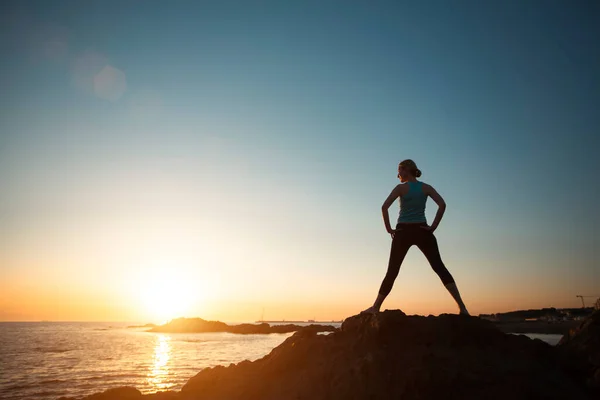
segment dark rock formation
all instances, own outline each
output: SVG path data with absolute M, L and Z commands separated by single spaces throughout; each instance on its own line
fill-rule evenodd
M 373 315 L 359 315 L 347 319 L 340 330 L 328 335 L 317 335 L 314 330 L 300 330 L 262 359 L 253 362 L 244 361 L 235 365 L 206 368 L 189 380 L 180 392 L 157 393 L 151 396 L 142 396 L 133 388 L 120 388 L 123 392 L 102 393 L 86 400 L 133 400 L 150 398 L 154 400 L 213 400 L 242 399 L 246 400 L 393 399 L 413 400 L 438 399 L 496 399 L 500 400 L 541 399 L 594 399 L 595 393 L 581 382 L 577 374 L 582 372 L 578 365 L 564 361 L 570 351 L 587 354 L 590 344 L 597 350 L 597 324 L 585 326 L 558 350 L 539 340 L 532 340 L 524 336 L 506 334 L 497 329 L 493 323 L 477 318 L 454 315 L 443 315 L 436 317 L 407 316 L 397 309 Z M 596 340 L 584 339 L 584 334 L 593 335 L 596 331 Z
M 148 324 L 140 325 L 132 325 L 126 327 L 128 328 L 153 328 L 157 326 L 156 324 L 150 323 L 146 323 Z
M 268 323 L 254 324 L 229 325 L 219 321 L 209 321 L 199 318 L 179 318 L 171 321 L 166 324 L 149 329 L 149 332 L 176 333 L 191 333 L 214 332 L 225 332 L 241 334 L 256 334 L 287 333 L 302 330 L 307 330 L 315 332 L 334 332 L 336 328 L 332 326 L 318 325 L 301 326 L 291 324 L 270 326 Z
M 593 314 L 562 338 L 557 347 L 563 358 L 565 363 L 579 372 L 579 375 L 585 379 L 587 385 L 598 394 L 598 398 L 600 398 L 600 310 L 596 310 Z
M 207 368 L 189 380 L 181 392 L 184 399 L 383 399 L 401 398 L 405 400 L 416 399 L 585 399 L 589 397 L 559 365 L 552 347 L 541 341 L 500 332 L 492 323 L 475 318 L 447 315 L 436 317 L 405 316 L 401 311 L 387 311 L 374 316 L 366 315 L 352 317 L 344 322 L 341 331 L 325 336 L 302 331 L 295 334 L 261 360 L 224 367 Z
M 170 391 L 162 392 L 146 395 L 142 395 L 140 391 L 132 387 L 119 387 L 117 388 L 109 389 L 103 392 L 84 397 L 85 400 L 160 400 L 177 400 L 181 399 L 179 392 Z M 57 400 L 75 400 L 74 398 L 66 397 L 61 397 Z

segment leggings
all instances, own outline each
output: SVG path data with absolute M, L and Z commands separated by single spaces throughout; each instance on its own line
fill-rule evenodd
M 400 269 L 402 263 L 410 247 L 414 244 L 421 250 L 429 262 L 434 271 L 438 274 L 444 285 L 454 283 L 454 279 L 447 269 L 442 261 L 439 251 L 437 241 L 433 233 L 422 228 L 426 223 L 401 223 L 397 225 L 395 234 L 392 243 L 387 272 L 379 291 L 380 295 L 387 296 L 390 292 Z

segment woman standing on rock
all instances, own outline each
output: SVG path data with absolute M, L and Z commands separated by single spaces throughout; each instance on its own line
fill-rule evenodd
M 408 159 L 401 162 L 398 167 L 398 177 L 402 183 L 396 186 L 385 201 L 382 207 L 382 212 L 386 229 L 393 239 L 390 254 L 387 273 L 382 283 L 377 297 L 374 304 L 362 313 L 378 313 L 384 300 L 390 292 L 397 276 L 404 258 L 411 246 L 415 245 L 423 252 L 433 269 L 438 275 L 458 305 L 461 314 L 469 315 L 465 305 L 462 300 L 459 291 L 453 278 L 442 261 L 436 239 L 433 233 L 438 226 L 445 211 L 446 205 L 443 199 L 433 187 L 417 180 L 422 174 L 413 160 Z M 425 208 L 427 197 L 431 197 L 437 204 L 439 208 L 431 226 L 426 225 Z M 400 213 L 395 231 L 390 225 L 388 209 L 397 198 L 400 198 Z

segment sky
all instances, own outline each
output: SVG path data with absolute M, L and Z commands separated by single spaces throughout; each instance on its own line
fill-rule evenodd
M 531 308 L 581 306 L 579 295 L 600 296 L 598 196 L 600 101 L 600 6 L 599 2 L 353 1 L 127 1 L 7 1 L 0 8 L 0 320 L 75 320 L 159 322 L 181 316 L 234 321 L 265 319 L 343 319 L 371 306 L 386 271 L 391 241 L 382 221 L 380 206 L 397 183 L 397 163 L 409 157 L 424 171 L 421 179 L 435 187 L 449 205 L 436 234 L 444 262 L 452 274 L 472 315 Z M 459 311 L 417 247 L 411 248 L 384 308 L 425 315 Z M 437 206 L 429 199 L 426 215 L 432 222 Z M 398 216 L 398 204 L 389 209 L 393 226 Z

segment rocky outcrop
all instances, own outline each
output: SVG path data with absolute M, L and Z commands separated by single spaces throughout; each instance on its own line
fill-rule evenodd
M 150 323 L 146 323 L 148 324 L 140 325 L 132 325 L 126 327 L 128 328 L 153 328 L 157 326 L 156 324 Z
M 598 394 L 598 398 L 600 398 L 600 310 L 596 310 L 591 316 L 587 318 L 577 327 L 564 336 L 558 344 L 557 348 L 563 358 L 565 364 L 578 371 L 578 375 L 583 378 L 588 386 Z
M 242 334 L 257 334 L 286 333 L 295 332 L 301 330 L 306 330 L 314 332 L 331 332 L 337 329 L 332 326 L 320 325 L 313 324 L 306 326 L 302 326 L 291 324 L 270 326 L 269 323 L 229 325 L 219 321 L 208 321 L 201 318 L 177 318 L 163 325 L 152 328 L 148 332 L 177 333 L 194 333 L 217 332 L 224 332 Z
M 172 400 L 284 400 L 393 399 L 414 400 L 437 399 L 496 399 L 500 400 L 541 399 L 594 399 L 595 393 L 580 380 L 580 373 L 590 371 L 578 369 L 581 364 L 565 362 L 565 355 L 571 352 L 586 354 L 590 343 L 597 349 L 597 341 L 585 340 L 582 331 L 592 335 L 596 331 L 587 326 L 562 345 L 560 351 L 539 340 L 532 340 L 524 336 L 506 334 L 497 329 L 493 323 L 478 318 L 453 315 L 442 315 L 437 317 L 407 316 L 398 310 L 371 315 L 359 315 L 347 319 L 339 330 L 327 335 L 320 335 L 310 330 L 300 330 L 260 360 L 204 369 L 186 383 L 180 392 L 169 392 L 143 396 L 133 388 L 121 388 L 122 395 L 103 393 L 86 399 L 91 400 L 135 399 Z
M 208 368 L 191 378 L 181 391 L 184 399 L 382 399 L 401 398 L 405 400 L 416 399 L 585 399 L 589 397 L 558 363 L 552 347 L 541 341 L 500 332 L 492 323 L 475 318 L 450 315 L 435 317 L 406 316 L 400 311 L 388 311 L 375 315 L 364 315 L 352 317 L 345 321 L 341 330 L 330 335 L 315 335 L 309 332 L 298 332 L 262 359 L 255 362 L 244 362 L 227 367 Z
M 84 400 L 177 400 L 181 399 L 179 392 L 170 391 L 153 393 L 155 394 L 144 395 L 138 390 L 132 387 L 119 387 L 117 388 L 109 389 L 103 392 L 84 397 Z M 61 397 L 57 400 L 76 400 L 75 398 L 69 397 Z

